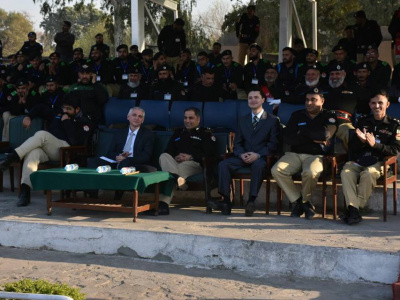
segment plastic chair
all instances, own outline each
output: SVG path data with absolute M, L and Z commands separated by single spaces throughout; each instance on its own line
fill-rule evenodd
M 136 104 L 135 100 L 126 100 L 114 98 L 110 98 L 108 102 L 104 105 L 104 115 L 105 125 L 109 126 L 109 125 L 113 124 L 126 123 L 127 121 L 127 115 L 130 109 L 136 106 Z
M 232 102 L 206 102 L 204 105 L 203 113 L 204 127 L 210 128 L 214 131 L 221 132 L 235 132 L 237 128 L 237 107 L 236 103 Z
M 145 114 L 145 119 L 143 125 L 157 125 L 163 127 L 167 129 L 170 127 L 169 122 L 169 101 L 161 100 L 141 100 L 140 107 L 144 109 L 146 113 Z
M 278 112 L 278 116 L 280 120 L 281 124 L 282 124 L 286 125 L 290 118 L 293 112 L 297 111 L 298 110 L 305 109 L 305 106 L 302 104 L 293 104 L 281 103 L 279 106 Z

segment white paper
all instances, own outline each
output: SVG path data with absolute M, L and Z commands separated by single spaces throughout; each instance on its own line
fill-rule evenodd
M 117 163 L 117 161 L 110 159 L 104 156 L 100 157 L 101 159 L 111 163 Z
M 267 102 L 269 102 L 269 105 L 279 105 L 281 103 L 281 99 L 268 99 Z

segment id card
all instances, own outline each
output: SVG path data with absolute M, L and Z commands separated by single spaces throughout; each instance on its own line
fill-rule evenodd
M 137 98 L 137 93 L 131 93 L 130 96 L 130 98 Z
M 123 74 L 122 76 L 122 80 L 128 80 L 128 74 Z
M 99 81 L 101 81 L 101 76 L 97 75 L 99 76 L 96 76 L 96 80 Z
M 257 78 L 253 78 L 251 83 L 257 85 L 258 85 L 258 79 Z
M 172 95 L 168 93 L 164 95 L 164 100 L 170 101 L 172 99 Z

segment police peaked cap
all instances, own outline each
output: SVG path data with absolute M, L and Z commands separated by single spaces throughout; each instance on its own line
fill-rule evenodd
M 358 11 L 354 14 L 355 19 L 356 18 L 366 18 L 366 14 L 364 10 L 360 10 Z
M 365 54 L 370 50 L 376 50 L 376 52 L 379 52 L 378 47 L 374 44 L 372 45 L 368 45 L 367 49 L 366 49 L 364 54 Z
M 277 73 L 277 69 L 276 65 L 271 64 L 267 64 L 267 66 L 265 70 L 268 71 L 266 70 L 272 69 L 276 71 Z
M 79 53 L 83 54 L 83 49 L 81 48 L 75 48 L 73 51 L 73 53 L 77 52 L 81 52 Z
M 321 88 L 314 87 L 316 88 L 311 88 L 308 90 L 307 90 L 306 94 L 314 94 L 318 95 L 323 96 L 324 92 Z
M 190 49 L 186 48 L 182 50 L 180 54 L 181 54 L 185 53 L 191 55 L 191 53 Z
M 34 32 L 29 32 L 28 35 L 28 37 L 32 36 L 36 36 L 36 33 Z
M 28 85 L 29 83 L 28 79 L 26 78 L 21 78 L 16 82 L 16 86 L 18 87 L 24 85 Z
M 141 73 L 140 69 L 136 67 L 131 67 L 133 68 L 128 69 L 127 73 L 130 74 L 141 74 Z
M 78 72 L 82 72 L 82 73 L 84 72 L 89 73 L 93 72 L 93 68 L 87 64 L 83 64 L 79 69 Z
M 365 69 L 369 71 L 371 70 L 371 69 L 368 63 L 364 62 L 360 62 L 362 63 L 357 64 L 355 68 L 356 72 L 357 71 L 361 69 Z
M 142 54 L 143 56 L 148 55 L 153 55 L 153 50 L 151 49 L 144 49 L 142 52 Z
M 228 49 L 226 50 L 225 50 L 221 53 L 221 57 L 228 55 L 232 56 L 232 51 Z
M 258 51 L 259 52 L 261 53 L 262 51 L 262 49 L 258 44 L 254 43 L 252 44 L 251 44 L 249 48 L 252 49 L 252 48 L 256 48 Z
M 47 77 L 45 82 L 47 83 L 50 82 L 58 82 L 55 76 L 50 76 L 48 77 Z
M 75 108 L 80 107 L 80 102 L 78 97 L 74 96 L 74 94 L 73 93 L 69 93 L 65 95 L 63 99 L 63 105 L 67 105 L 71 106 Z
M 54 56 L 59 57 L 57 58 L 61 58 L 61 56 L 59 52 L 54 52 L 50 54 L 49 57 L 50 58 Z
M 344 66 L 341 64 L 334 64 L 330 66 L 329 71 L 330 72 L 336 71 L 340 71 L 345 70 Z
M 307 71 L 311 69 L 315 70 L 319 70 L 321 73 L 321 69 L 318 65 L 314 64 L 315 65 L 309 66 L 307 67 Z
M 319 55 L 318 51 L 314 49 L 310 48 L 306 48 L 305 51 L 306 55 L 310 53 L 311 53 L 317 56 Z
M 337 45 L 333 47 L 332 50 L 333 53 L 339 50 L 343 50 L 347 52 L 347 50 L 345 46 L 343 45 Z
M 157 68 L 157 72 L 168 70 L 168 71 L 172 71 L 172 67 L 171 66 L 167 64 L 164 64 L 162 65 Z

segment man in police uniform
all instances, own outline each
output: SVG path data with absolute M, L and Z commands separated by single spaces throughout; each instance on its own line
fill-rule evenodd
M 329 62 L 327 68 L 328 72 L 333 68 L 339 64 L 342 66 L 346 73 L 346 77 L 345 79 L 348 83 L 352 83 L 357 80 L 356 79 L 354 75 L 354 69 L 356 65 L 356 62 L 351 60 L 347 57 L 347 49 L 342 45 L 337 45 L 332 48 L 332 51 L 334 55 L 334 59 Z
M 54 52 L 49 55 L 50 62 L 46 65 L 48 74 L 49 76 L 53 76 L 57 78 L 58 83 L 62 86 L 70 84 L 69 83 L 69 73 L 68 66 L 65 62 L 61 60 L 61 54 L 57 52 Z
M 242 14 L 242 15 L 236 23 L 236 35 L 239 40 L 239 55 L 238 62 L 244 67 L 245 58 L 247 54 L 249 45 L 255 43 L 260 31 L 260 21 L 258 17 L 254 14 L 256 9 L 255 5 L 249 5 L 247 8 L 247 13 Z
M 160 32 L 157 42 L 158 47 L 159 51 L 164 53 L 167 57 L 167 63 L 174 67 L 178 64 L 180 54 L 182 50 L 186 48 L 186 35 L 183 28 L 185 23 L 181 18 L 177 18 L 172 25 L 166 25 Z
M 121 86 L 118 97 L 120 99 L 128 99 L 135 100 L 136 102 L 136 106 L 138 106 L 140 102 L 140 100 L 144 99 L 148 99 L 148 95 L 147 90 L 143 85 L 141 81 L 142 73 L 141 74 L 139 67 L 135 67 L 128 71 L 129 75 L 129 79 L 127 83 L 126 84 Z
M 306 48 L 305 51 L 305 63 L 302 63 L 298 64 L 298 82 L 300 83 L 304 83 L 306 72 L 311 68 L 309 67 L 317 68 L 319 71 L 321 79 L 324 81 L 327 79 L 326 69 L 326 65 L 318 61 L 318 51 L 314 49 Z
M 251 44 L 249 50 L 249 60 L 251 61 L 244 66 L 244 87 L 247 94 L 251 87 L 261 85 L 264 81 L 264 76 L 266 69 L 270 63 L 266 60 L 260 58 L 262 50 L 260 46 L 256 44 Z
M 191 52 L 189 49 L 185 49 L 181 52 L 174 79 L 176 80 L 182 84 L 185 90 L 185 93 L 188 93 L 190 87 L 194 84 L 197 77 L 197 72 L 196 65 L 193 60 L 192 62 Z
M 95 37 L 96 43 L 95 45 L 92 45 L 90 50 L 89 57 L 91 57 L 93 49 L 95 48 L 101 51 L 103 55 L 103 58 L 106 59 L 109 57 L 110 51 L 110 47 L 106 44 L 104 44 L 103 39 L 103 35 L 102 33 L 98 33 Z
M 209 53 L 210 65 L 213 66 L 217 65 L 218 63 L 222 63 L 221 58 L 221 44 L 217 42 L 216 41 L 213 45 L 212 52 Z
M 119 90 L 120 86 L 128 81 L 128 75 L 127 71 L 135 66 L 138 62 L 135 58 L 130 58 L 128 54 L 128 46 L 125 44 L 121 44 L 116 48 L 118 55 L 118 57 L 114 59 L 111 59 L 111 71 L 114 77 L 115 84 L 112 88 L 112 95 L 117 97 Z
M 148 94 L 149 93 L 152 82 L 154 76 L 153 57 L 153 50 L 149 49 L 144 49 L 142 52 L 142 57 L 141 61 L 138 65 L 142 74 L 141 78 L 141 82 L 142 86 L 146 88 L 146 93 Z
M 237 99 L 238 97 L 237 92 L 238 94 L 238 89 L 243 87 L 243 67 L 239 64 L 237 62 L 233 61 L 232 52 L 231 50 L 224 50 L 222 53 L 222 64 L 217 64 L 215 68 L 215 79 L 216 85 L 220 87 L 225 90 L 227 97 L 229 97 L 225 99 Z
M 391 66 L 387 62 L 379 60 L 379 53 L 377 47 L 373 46 L 369 46 L 365 54 L 365 60 L 369 66 L 371 71 L 369 78 L 370 82 L 374 84 L 379 90 L 387 88 L 389 84 L 391 73 Z
M 278 85 L 276 81 L 277 81 L 278 75 L 276 68 L 276 66 L 270 65 L 268 65 L 265 72 L 264 77 L 264 83 L 260 85 L 260 87 L 263 92 L 263 94 L 267 100 L 267 101 L 273 99 L 283 99 L 285 95 L 282 86 Z
M 228 97 L 224 95 L 224 90 L 215 84 L 215 74 L 214 69 L 210 68 L 204 68 L 201 77 L 200 82 L 195 83 L 190 89 L 188 98 L 192 101 L 196 101 L 209 102 L 213 101 L 218 102 L 220 98 L 224 98 Z
M 283 132 L 284 143 L 291 146 L 290 152 L 286 152 L 284 156 L 275 164 L 271 170 L 272 174 L 289 199 L 290 203 L 296 203 L 290 217 L 299 217 L 305 212 L 305 219 L 312 219 L 315 214 L 315 210 L 310 201 L 312 192 L 316 186 L 320 175 L 323 170 L 323 155 L 333 153 L 333 147 L 332 139 L 337 129 L 337 123 L 335 114 L 327 110 L 323 109 L 324 101 L 323 91 L 316 88 L 311 90 L 306 94 L 305 109 L 294 112 Z M 296 187 L 292 179 L 292 175 L 302 171 L 302 188 L 301 193 Z
M 159 160 L 162 171 L 170 172 L 177 180 L 178 189 L 187 190 L 186 178 L 203 172 L 202 161 L 203 157 L 214 157 L 216 152 L 215 138 L 210 131 L 200 127 L 200 112 L 197 108 L 191 107 L 185 110 L 184 115 L 184 127 L 175 131 L 170 140 L 164 153 L 160 156 Z M 165 215 L 169 214 L 169 205 L 173 196 L 170 197 L 162 195 L 159 204 L 159 214 Z
M 347 151 L 348 147 L 349 129 L 353 129 L 352 120 L 357 103 L 357 97 L 356 90 L 345 81 L 346 75 L 343 65 L 338 64 L 336 65 L 331 65 L 331 69 L 329 71 L 329 85 L 325 91 L 325 103 L 324 108 L 330 110 L 335 111 L 338 121 L 337 137 L 342 141 L 344 150 Z
M 96 76 L 96 81 L 101 83 L 106 86 L 108 92 L 110 97 L 112 96 L 113 92 L 114 81 L 112 69 L 112 62 L 107 59 L 103 58 L 103 52 L 96 48 L 98 47 L 93 47 L 92 49 L 91 58 L 86 62 L 92 69 Z
M 81 66 L 87 62 L 84 58 L 83 49 L 81 48 L 75 48 L 73 51 L 73 59 L 68 65 L 69 78 L 68 80 L 69 84 L 72 84 L 77 83 L 78 77 L 78 72 Z
M 22 175 L 21 180 L 21 194 L 16 206 L 27 206 L 30 202 L 30 192 L 32 185 L 30 179 L 30 175 L 37 170 L 39 164 L 51 160 L 55 161 L 60 160 L 60 153 L 59 148 L 77 145 L 83 145 L 89 142 L 93 128 L 90 121 L 82 117 L 80 113 L 80 109 L 79 100 L 70 96 L 63 99 L 63 113 L 54 117 L 49 127 L 49 131 L 42 130 L 37 132 L 30 138 L 12 152 L 6 155 L 6 159 L 0 162 L 0 171 L 4 171 L 8 169 L 11 163 L 18 161 L 23 159 Z
M 36 33 L 34 32 L 29 32 L 28 35 L 28 41 L 25 41 L 23 45 L 20 50 L 27 54 L 28 57 L 35 56 L 41 56 L 43 52 L 43 46 L 40 44 L 36 42 Z
M 297 82 L 298 74 L 298 65 L 295 60 L 295 50 L 289 47 L 285 47 L 282 51 L 282 62 L 277 65 L 278 77 L 278 84 L 282 85 L 285 91 L 291 92 L 294 88 Z
M 359 208 L 364 207 L 370 196 L 378 178 L 383 174 L 383 166 L 382 161 L 385 156 L 389 156 L 398 155 L 400 148 L 400 121 L 387 115 L 386 111 L 390 104 L 388 100 L 386 92 L 382 91 L 375 95 L 370 101 L 370 107 L 373 114 L 359 120 L 355 134 L 350 144 L 349 150 L 351 161 L 347 162 L 342 170 L 341 175 L 344 196 L 348 207 L 348 211 L 339 217 L 345 222 L 350 225 L 358 223 L 363 220 L 359 213 Z M 360 184 L 357 185 L 358 179 Z
M 376 93 L 376 92 L 380 90 L 376 87 L 374 82 L 370 80 L 370 66 L 365 62 L 363 62 L 356 65 L 356 74 L 357 80 L 356 85 L 357 105 L 356 109 L 357 115 L 357 119 L 361 116 L 369 115 L 371 111 L 369 105 L 370 100 Z

